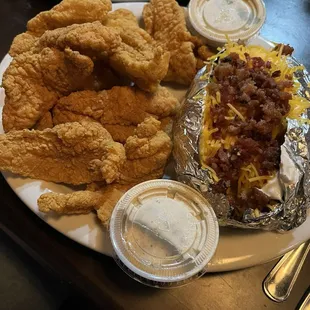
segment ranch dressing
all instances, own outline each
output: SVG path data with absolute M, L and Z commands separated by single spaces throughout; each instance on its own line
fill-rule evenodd
M 218 240 L 218 225 L 216 217 L 209 203 L 195 190 L 181 183 L 168 180 L 154 180 L 139 184 L 127 192 L 119 201 L 113 212 L 110 224 L 110 235 L 116 258 L 126 270 L 130 270 L 134 274 L 134 278 L 139 277 L 140 282 L 151 281 L 165 285 L 177 285 L 202 273 L 215 251 Z

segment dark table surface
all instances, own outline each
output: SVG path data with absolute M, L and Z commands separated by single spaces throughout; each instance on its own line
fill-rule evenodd
M 187 286 L 173 290 L 157 290 L 145 287 L 127 277 L 116 265 L 112 259 L 96 253 L 75 243 L 54 230 L 43 222 L 24 205 L 10 188 L 1 175 L 0 180 L 0 228 L 24 249 L 39 263 L 47 270 L 64 282 L 68 283 L 80 294 L 87 297 L 102 308 L 109 309 L 117 308 L 130 309 L 225 309 L 294 309 L 309 285 L 310 259 L 306 261 L 301 274 L 288 300 L 282 304 L 277 304 L 271 301 L 263 294 L 261 284 L 268 271 L 272 268 L 276 261 L 270 262 L 263 265 L 239 271 L 216 274 L 209 274 Z M 272 41 L 288 43 L 295 48 L 295 56 L 310 70 L 310 50 L 308 44 L 310 36 L 310 0 L 266 0 L 267 18 L 261 34 Z M 0 33 L 1 37 L 0 52 L 0 57 L 4 56 L 7 52 L 14 36 L 25 30 L 26 22 L 39 12 L 50 8 L 59 2 L 55 0 L 0 0 Z M 183 5 L 187 3 L 180 1 Z

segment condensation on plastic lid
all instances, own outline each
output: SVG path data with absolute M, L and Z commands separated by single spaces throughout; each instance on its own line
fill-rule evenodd
M 266 12 L 264 2 L 261 0 L 190 0 L 189 5 L 189 16 L 190 22 L 195 30 L 203 37 L 207 39 L 210 44 L 215 45 L 223 45 L 226 41 L 226 34 L 232 42 L 240 40 L 245 41 L 249 39 L 259 31 L 263 25 L 266 17 Z
M 180 282 L 192 278 L 203 270 L 214 254 L 218 243 L 219 231 L 216 215 L 206 199 L 193 189 L 182 183 L 163 179 L 148 181 L 137 185 L 124 194 L 115 207 L 110 222 L 110 236 L 115 253 L 116 260 L 125 272 L 136 275 L 135 279 L 145 284 L 152 285 L 149 280 L 164 284 Z

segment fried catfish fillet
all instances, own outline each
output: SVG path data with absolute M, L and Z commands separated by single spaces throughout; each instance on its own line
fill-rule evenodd
M 24 129 L 33 127 L 40 118 L 52 108 L 57 101 L 59 97 L 67 94 L 82 87 L 85 80 L 91 75 L 93 68 L 93 61 L 88 57 L 72 51 L 68 48 L 63 52 L 56 49 L 44 48 L 40 53 L 26 52 L 15 57 L 4 74 L 2 83 L 6 94 L 2 117 L 3 121 L 3 126 L 5 131 Z
M 184 8 L 180 7 L 178 3 L 174 0 L 151 0 L 150 3 L 144 6 L 143 17 L 146 31 L 166 50 L 170 52 L 170 60 L 168 72 L 164 80 L 167 81 L 171 81 L 186 85 L 190 84 L 197 72 L 197 68 L 201 67 L 201 64 L 195 55 L 195 49 L 198 49 L 197 53 L 200 57 L 207 58 L 213 54 L 204 46 L 202 46 L 202 42 L 197 38 L 191 35 L 186 26 L 186 22 L 184 12 Z
M 106 226 L 117 202 L 126 191 L 138 183 L 148 180 L 162 177 L 164 168 L 171 152 L 172 147 L 172 143 L 168 135 L 160 130 L 160 122 L 151 117 L 138 125 L 134 136 L 128 138 L 125 147 L 127 159 L 120 170 L 120 174 L 118 180 L 114 183 L 107 186 L 105 182 L 100 182 L 89 184 L 86 191 L 81 191 L 68 194 L 49 193 L 41 195 L 38 200 L 39 210 L 43 212 L 53 211 L 59 214 L 74 214 L 87 213 L 96 210 L 98 216 L 102 223 Z
M 88 56 L 82 55 L 78 51 L 73 51 L 69 48 L 67 48 L 62 52 L 56 49 L 46 48 L 41 53 L 41 57 L 40 61 L 41 65 L 44 83 L 48 89 L 56 91 L 60 97 L 77 90 L 83 89 L 85 81 L 90 77 L 93 71 L 94 65 L 93 61 Z
M 47 193 L 40 196 L 38 200 L 39 211 L 46 213 L 52 211 L 58 214 L 86 214 L 96 210 L 99 219 L 106 228 L 107 226 L 114 208 L 121 196 L 129 189 L 136 184 L 128 184 L 124 185 L 118 184 L 111 184 L 98 189 L 94 191 L 87 190 L 74 192 L 69 194 Z
M 9 55 L 13 57 L 15 57 L 20 54 L 31 51 L 35 51 L 38 45 L 39 37 L 35 36 L 35 35 L 28 32 L 23 33 L 19 34 L 14 38 L 9 51 Z
M 119 178 L 120 170 L 125 160 L 125 151 L 123 145 L 113 141 L 111 135 L 99 124 L 92 122 L 76 122 L 59 125 L 51 129 L 46 129 L 42 131 L 30 130 L 12 131 L 6 134 L 0 135 L 0 170 L 9 171 L 27 177 L 40 179 L 53 182 L 71 184 L 75 185 L 88 183 L 105 180 L 108 184 Z
M 50 211 L 60 214 L 85 214 L 90 212 L 100 207 L 104 202 L 102 194 L 100 192 L 86 191 L 79 191 L 68 194 L 48 193 L 43 194 L 39 197 L 38 202 L 39 210 L 46 213 Z
M 144 30 L 140 28 L 135 17 L 130 11 L 121 9 L 109 14 L 104 26 L 99 22 L 86 23 L 79 25 L 74 25 L 45 32 L 38 42 L 42 46 L 54 47 L 59 49 L 63 49 L 67 46 L 83 54 L 101 59 L 107 59 L 110 64 L 115 71 L 130 78 L 134 82 L 141 88 L 147 91 L 155 91 L 160 82 L 167 73 L 169 61 L 169 53 L 163 50 L 162 46 L 158 46 L 151 36 Z
M 54 6 L 51 10 L 42 12 L 35 16 L 35 17 L 28 21 L 27 26 L 27 30 L 37 35 L 42 35 L 45 31 L 68 26 L 74 24 L 81 24 L 89 22 L 97 21 L 101 22 L 105 20 L 107 13 L 112 10 L 112 5 L 110 0 L 62 0 L 58 5 Z
M 49 111 L 48 111 L 40 118 L 33 128 L 34 129 L 39 130 L 43 130 L 49 128 L 53 128 L 54 126 L 51 112 Z
M 16 36 L 13 41 L 9 53 L 13 57 L 17 56 L 17 55 L 31 50 L 36 47 L 40 36 L 46 31 L 69 26 L 73 24 L 82 24 L 97 21 L 102 22 L 105 20 L 107 13 L 111 10 L 112 5 L 110 0 L 64 0 L 50 10 L 42 12 L 35 16 L 35 17 L 28 21 L 27 26 L 27 31 Z
M 123 167 L 119 177 L 118 182 L 123 184 L 132 183 L 139 183 L 150 175 L 160 177 L 163 173 L 164 168 L 171 153 L 172 147 L 172 143 L 170 137 L 165 132 L 160 129 L 161 123 L 153 117 L 149 117 L 144 120 L 144 122 L 138 125 L 134 136 L 129 137 L 124 145 L 127 159 Z
M 79 51 L 81 54 L 91 56 L 89 57 L 102 58 L 104 59 L 108 56 L 112 55 L 116 49 L 121 43 L 122 41 L 118 30 L 108 27 L 102 25 L 99 21 L 96 21 L 91 23 L 77 24 L 53 30 L 47 31 L 40 37 L 39 43 L 40 47 L 52 47 L 63 50 L 68 47 L 75 51 Z
M 3 122 L 3 127 L 6 132 L 15 129 L 31 128 L 46 112 L 50 110 L 57 101 L 58 97 L 57 93 L 51 90 L 46 87 L 43 80 L 43 74 L 41 64 L 41 55 L 28 52 L 19 55 L 13 59 L 8 68 L 4 73 L 2 85 L 4 87 L 6 95 L 2 116 Z
M 133 13 L 125 9 L 119 9 L 109 14 L 104 24 L 111 28 L 120 30 L 120 34 L 122 42 L 117 48 L 109 60 L 111 65 L 115 70 L 128 76 L 142 89 L 146 91 L 155 92 L 160 82 L 165 76 L 167 73 L 169 62 L 170 54 L 160 46 L 158 46 L 151 36 L 143 29 L 139 27 L 137 20 Z
M 109 90 L 97 92 L 93 91 L 82 91 L 73 93 L 66 97 L 61 98 L 53 110 L 53 120 L 54 124 L 58 124 L 72 121 L 89 120 L 100 122 L 111 134 L 114 140 L 124 143 L 128 137 L 134 134 L 135 127 L 147 117 L 152 116 L 163 121 L 163 128 L 169 127 L 172 121 L 170 117 L 175 114 L 179 106 L 178 100 L 164 87 L 159 87 L 155 93 L 151 94 L 140 90 L 135 87 L 130 87 L 126 86 L 120 87 L 116 86 Z

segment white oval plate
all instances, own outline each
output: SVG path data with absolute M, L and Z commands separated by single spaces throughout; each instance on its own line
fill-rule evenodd
M 282 255 L 306 240 L 310 238 L 310 215 L 306 222 L 295 230 L 282 234 L 271 232 L 254 231 L 237 229 L 221 228 L 219 244 L 215 255 L 209 265 L 209 272 L 225 271 L 239 269 L 263 263 L 271 260 Z M 8 173 L 3 173 L 6 180 L 11 187 L 23 202 L 36 214 L 49 225 L 73 240 L 87 247 L 103 254 L 111 256 L 112 252 L 112 247 L 110 243 L 108 234 L 100 224 L 95 214 L 63 216 L 50 215 L 44 214 L 38 211 L 37 200 L 41 194 L 50 191 L 62 193 L 68 193 L 74 190 L 69 187 L 49 182 L 24 178 Z M 141 18 L 144 3 L 118 3 L 113 5 L 113 9 L 124 8 L 131 10 L 138 18 Z M 10 56 L 6 55 L 0 65 L 0 80 L 2 80 L 3 73 L 8 66 L 11 60 Z M 261 45 L 268 48 L 271 43 L 260 37 L 255 37 L 255 44 Z M 170 88 L 180 100 L 184 96 L 186 90 L 179 88 Z M 4 103 L 4 89 L 0 87 L 0 98 L 1 116 Z M 2 122 L 0 130 L 3 134 Z

